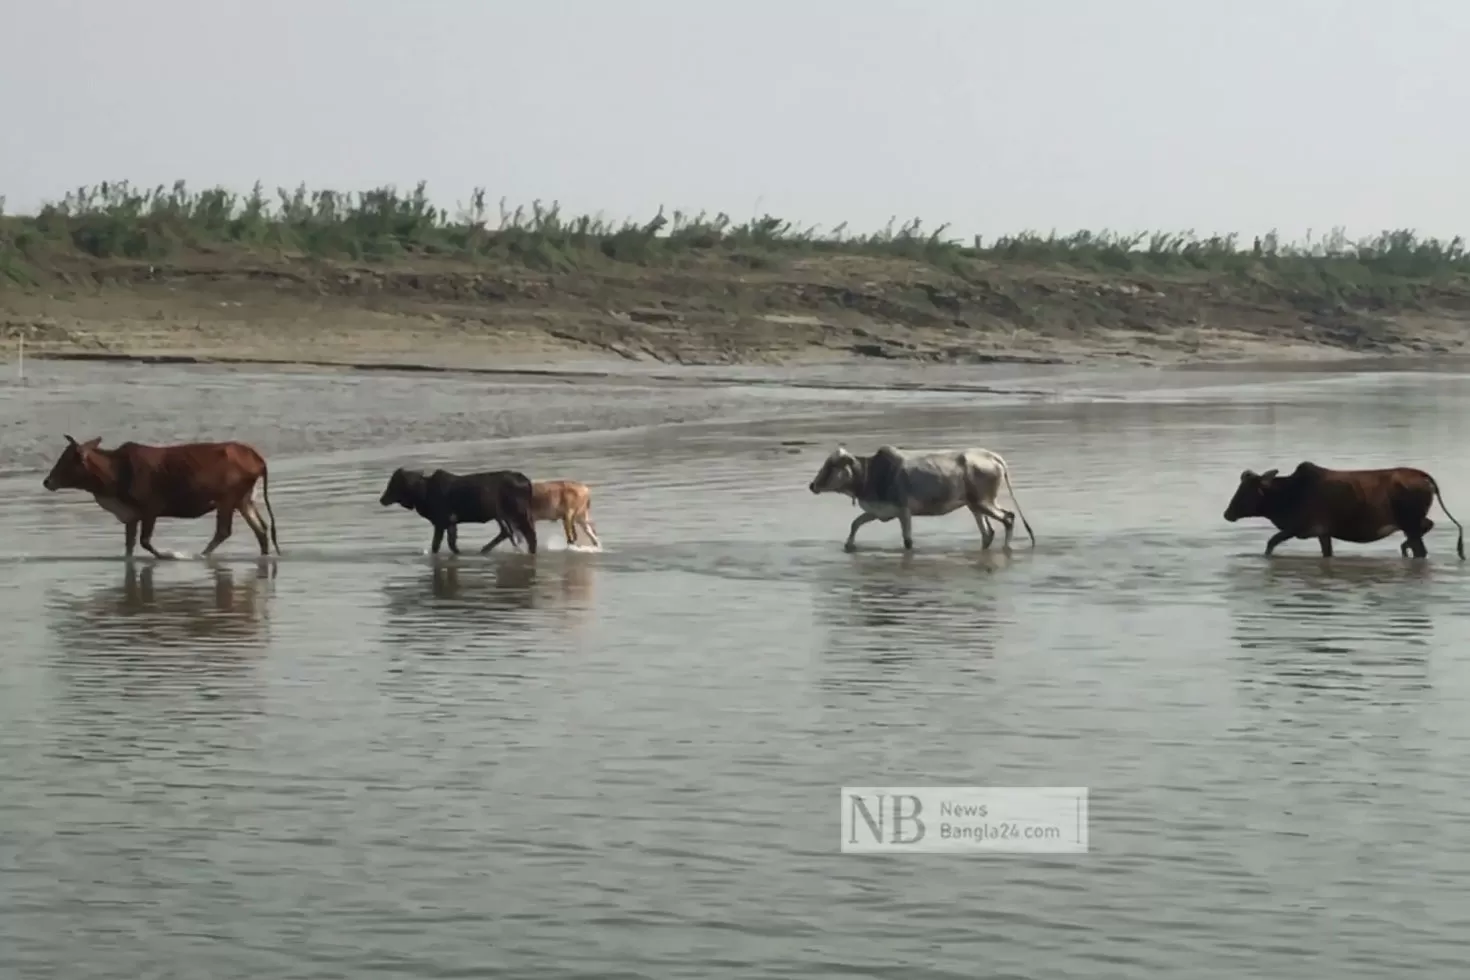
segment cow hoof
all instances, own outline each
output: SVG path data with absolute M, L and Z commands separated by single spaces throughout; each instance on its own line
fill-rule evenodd
M 852 553 L 856 551 L 855 542 L 851 541 L 844 542 L 844 551 L 848 553 Z
M 913 542 L 910 540 L 904 540 L 903 545 L 904 549 L 910 551 L 913 549 Z

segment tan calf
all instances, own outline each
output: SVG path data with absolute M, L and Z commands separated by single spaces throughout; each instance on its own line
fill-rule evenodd
M 590 517 L 590 490 L 584 483 L 568 480 L 532 481 L 532 521 L 561 521 L 568 544 L 576 544 L 578 537 L 578 528 L 586 532 L 594 547 L 601 547 Z

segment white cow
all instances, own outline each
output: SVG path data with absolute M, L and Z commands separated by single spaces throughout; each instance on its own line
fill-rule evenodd
M 912 550 L 911 518 L 918 516 L 944 516 L 963 506 L 972 511 L 982 535 L 982 548 L 989 548 L 995 535 L 986 518 L 998 519 L 1005 528 L 1003 547 L 1010 550 L 1015 518 L 1019 514 L 1033 546 L 1036 540 L 1015 496 L 1005 460 L 996 453 L 979 448 L 908 455 L 891 446 L 881 446 L 872 456 L 856 456 L 839 445 L 827 458 L 808 488 L 814 494 L 828 492 L 848 495 L 864 512 L 853 520 L 844 549 L 854 551 L 857 529 L 870 522 L 899 519 L 905 550 Z M 997 507 L 996 499 L 1002 480 L 1016 507 L 1016 514 Z

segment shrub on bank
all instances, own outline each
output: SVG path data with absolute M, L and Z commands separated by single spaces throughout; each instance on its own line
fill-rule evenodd
M 227 249 L 377 263 L 416 255 L 561 271 L 609 263 L 674 266 L 715 259 L 755 268 L 773 268 L 794 257 L 842 254 L 905 259 L 970 279 L 999 264 L 1064 267 L 1097 273 L 1218 274 L 1313 299 L 1391 303 L 1408 299 L 1425 287 L 1470 281 L 1470 259 L 1459 236 L 1447 242 L 1400 229 L 1355 242 L 1339 230 L 1325 238 L 1286 244 L 1273 232 L 1243 244 L 1234 234 L 1200 238 L 1191 233 L 1023 233 L 961 242 L 946 235 L 947 225 L 927 232 L 918 219 L 865 234 L 851 234 L 844 224 L 828 231 L 768 216 L 736 224 L 729 216 L 660 211 L 650 221 L 615 223 L 596 216 L 564 217 L 556 204 L 507 209 L 502 201 L 492 223 L 482 188 L 453 213 L 430 202 L 423 182 L 406 195 L 389 186 L 361 192 L 280 190 L 271 199 L 258 182 L 247 196 L 220 187 L 191 193 L 183 183 L 141 191 L 122 181 L 80 188 L 31 215 L 7 217 L 0 197 L 0 279 L 24 281 L 49 261 L 67 255 L 111 259 L 158 260 L 190 252 Z

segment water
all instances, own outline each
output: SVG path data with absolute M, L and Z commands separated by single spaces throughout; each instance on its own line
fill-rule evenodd
M 617 382 L 586 384 L 30 364 L 27 388 L 0 388 L 0 608 L 9 636 L 0 657 L 0 975 L 24 977 L 1190 977 L 1459 976 L 1470 949 L 1464 933 L 1470 803 L 1459 788 L 1470 740 L 1468 573 L 1437 510 L 1428 563 L 1399 559 L 1396 541 L 1340 548 L 1331 562 L 1300 541 L 1263 560 L 1268 527 L 1220 520 L 1242 468 L 1410 463 L 1430 468 L 1462 521 L 1470 516 L 1470 465 L 1461 447 L 1470 386 L 1461 374 L 1104 376 L 992 371 L 982 383 L 1003 393 L 902 394 Z M 260 562 L 242 524 L 214 562 L 121 562 L 122 529 L 86 498 L 39 489 L 63 431 L 80 438 L 248 438 L 267 452 L 284 559 Z M 839 785 L 1089 785 L 1092 851 L 1081 856 L 859 857 L 836 854 Z M 983 554 L 969 515 L 915 520 L 916 552 L 903 555 L 896 525 L 867 525 L 852 556 L 840 550 L 853 507 L 804 487 L 837 440 L 854 447 L 983 445 L 1005 454 L 1039 547 Z M 590 482 L 603 553 L 568 552 L 550 524 L 543 554 L 428 559 L 428 525 L 376 500 L 393 466 L 518 467 Z M 159 546 L 197 553 L 213 529 L 207 521 L 160 523 Z

